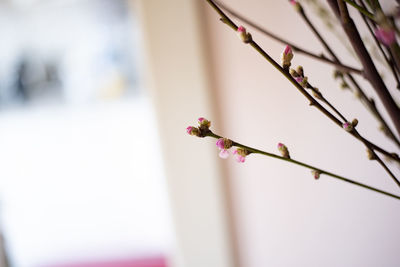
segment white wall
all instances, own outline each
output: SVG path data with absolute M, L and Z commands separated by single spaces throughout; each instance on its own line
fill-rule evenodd
M 251 267 L 264 266 L 397 266 L 400 259 L 398 251 L 400 232 L 399 201 L 326 177 L 316 181 L 312 177 L 309 170 L 257 155 L 250 155 L 245 164 L 238 164 L 232 159 L 223 161 L 215 156 L 216 163 L 226 166 L 233 189 L 232 193 L 241 262 L 241 266 Z M 378 164 L 367 160 L 364 147 L 313 108 L 308 106 L 308 102 L 293 86 L 259 55 L 254 50 L 240 42 L 230 28 L 218 21 L 219 17 L 209 6 L 203 5 L 206 15 L 203 21 L 207 28 L 214 81 L 213 89 L 217 96 L 218 111 L 222 123 L 213 127 L 217 132 L 245 144 L 277 153 L 276 144 L 281 141 L 287 145 L 293 158 L 310 163 L 382 189 L 398 194 L 399 190 Z M 331 81 L 333 68 L 295 53 L 293 64 L 303 66 L 310 81 L 349 118 L 358 118 L 360 132 L 389 150 L 399 151 L 377 131 L 378 124 L 350 92 L 342 92 L 336 83 Z M 291 7 L 287 1 L 236 1 L 223 1 L 233 8 L 284 37 L 317 53 L 322 52 L 322 48 Z M 277 61 L 285 46 L 273 41 L 250 29 L 254 39 Z M 344 52 L 343 47 L 329 33 L 323 32 L 338 53 Z M 360 66 L 347 54 L 342 59 L 349 64 Z M 391 165 L 392 169 L 399 175 L 399 166 Z M 365 86 L 370 96 L 375 96 L 369 86 Z M 312 17 L 312 21 L 318 21 L 317 17 Z

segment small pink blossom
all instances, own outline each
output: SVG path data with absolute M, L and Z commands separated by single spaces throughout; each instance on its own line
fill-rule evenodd
M 246 156 L 250 154 L 250 152 L 243 148 L 238 148 L 234 150 L 233 154 L 237 156 L 236 157 L 237 162 L 241 163 L 245 162 L 245 160 Z
M 219 156 L 224 159 L 228 158 L 229 157 L 229 153 L 228 149 L 232 147 L 232 141 L 230 139 L 224 138 L 219 138 L 216 143 L 216 145 L 220 150 Z
M 219 155 L 219 157 L 223 159 L 227 159 L 229 156 L 229 151 L 226 149 L 221 149 Z
M 199 119 L 198 117 L 198 122 L 201 123 L 206 119 L 202 117 L 200 117 Z
M 295 5 L 297 5 L 299 3 L 295 0 L 290 0 L 290 4 Z
M 387 29 L 380 27 L 378 27 L 375 31 L 375 35 L 377 39 L 383 43 L 384 45 L 388 46 L 392 45 L 395 41 L 395 31 L 392 29 Z
M 245 161 L 245 156 L 239 154 L 238 150 L 236 149 L 233 154 L 237 156 L 236 157 L 237 162 L 242 163 L 246 162 Z

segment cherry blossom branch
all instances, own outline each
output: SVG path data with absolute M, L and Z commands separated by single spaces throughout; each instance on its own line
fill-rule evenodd
M 364 68 L 365 73 L 367 78 L 382 102 L 390 117 L 396 129 L 398 134 L 400 134 L 400 112 L 399 108 L 396 104 L 383 81 L 376 68 L 374 63 L 371 58 L 365 46 L 355 25 L 348 12 L 346 4 L 343 0 L 328 0 L 328 2 L 340 21 L 342 26 L 352 45 Z
M 369 110 L 380 122 L 382 126 L 384 131 L 390 139 L 396 143 L 400 148 L 400 142 L 394 134 L 376 107 L 375 102 L 371 99 L 367 97 L 365 93 L 350 73 L 345 74 L 353 85 L 359 96 L 362 101 Z M 339 59 L 334 52 L 310 20 L 302 7 L 298 2 L 294 2 L 295 8 L 317 38 L 334 60 L 337 63 L 341 64 Z
M 398 75 L 398 74 L 392 61 L 391 62 L 383 49 L 382 45 L 378 40 L 374 32 L 375 29 L 376 31 L 376 26 L 374 22 L 370 23 L 367 18 L 367 17 L 363 15 L 364 14 L 360 12 L 360 14 L 364 22 L 376 45 L 384 58 L 385 61 L 391 70 L 394 78 L 395 78 L 397 84 L 397 88 L 400 89 L 400 81 Z M 365 4 L 360 0 L 360 4 L 365 8 L 366 8 Z M 393 60 L 393 56 L 389 49 L 389 51 L 388 52 Z
M 248 19 L 242 15 L 238 13 L 224 4 L 218 1 L 214 1 L 220 8 L 224 10 L 228 13 L 255 29 L 269 37 L 283 44 L 291 46 L 293 50 L 300 53 L 334 66 L 345 73 L 355 73 L 353 74 L 363 75 L 363 71 L 343 64 L 339 62 L 333 61 L 324 56 L 323 54 L 319 55 L 298 46 L 289 41 L 278 36 Z
M 327 110 L 306 91 L 290 74 L 287 69 L 283 68 L 270 57 L 252 38 L 250 34 L 246 33 L 245 29 L 242 27 L 238 28 L 238 26 L 215 4 L 213 0 L 206 0 L 209 5 L 221 16 L 221 21 L 238 33 L 243 42 L 248 44 L 251 46 L 259 53 L 274 67 L 284 75 L 298 90 L 305 97 L 310 101 L 310 105 L 315 107 L 341 128 L 345 126 L 348 122 L 343 123 Z M 385 155 L 398 161 L 400 160 L 397 154 L 389 153 L 384 150 L 380 148 L 377 150 L 378 146 L 374 145 L 363 137 L 354 129 L 348 130 L 347 128 L 347 132 L 363 143 L 369 150 L 372 154 L 372 157 L 378 161 L 380 165 L 384 168 L 398 186 L 400 187 L 400 183 L 399 181 L 390 170 L 384 163 L 376 154 L 374 150 L 380 151 L 385 151 Z
M 390 21 L 390 20 L 384 13 L 378 1 L 373 3 L 374 17 L 376 17 L 376 20 L 370 19 L 374 26 L 378 25 L 375 30 L 375 34 L 379 39 L 387 48 L 395 67 L 396 67 L 397 71 L 400 71 L 400 48 L 395 37 L 395 23 Z M 365 6 L 362 1 L 360 1 L 364 8 Z
M 278 149 L 280 149 L 282 156 L 281 156 L 244 145 L 235 141 L 225 138 L 214 133 L 209 129 L 210 125 L 209 121 L 203 118 L 199 118 L 199 127 L 197 128 L 190 125 L 187 129 L 187 134 L 194 135 L 200 137 L 210 137 L 218 139 L 217 145 L 221 150 L 223 152 L 227 152 L 227 148 L 228 149 L 234 146 L 239 148 L 235 150 L 234 154 L 237 154 L 238 158 L 238 162 L 244 162 L 245 157 L 250 154 L 258 154 L 277 159 L 301 166 L 310 169 L 315 179 L 319 179 L 321 175 L 326 175 L 339 180 L 364 188 L 387 196 L 400 200 L 400 196 L 378 189 L 342 176 L 305 163 L 300 161 L 295 160 L 290 157 L 287 148 L 282 143 L 278 144 Z M 226 158 L 225 156 L 222 157 Z

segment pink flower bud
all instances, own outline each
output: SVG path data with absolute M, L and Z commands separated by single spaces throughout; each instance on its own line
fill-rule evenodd
M 320 178 L 320 176 L 321 172 L 317 170 L 312 170 L 311 172 L 314 178 L 315 180 L 316 178 L 316 180 Z
M 224 159 L 225 159 L 229 156 L 229 152 L 228 149 L 232 147 L 232 141 L 230 139 L 224 138 L 219 138 L 216 143 L 216 145 L 220 150 L 219 156 Z
M 222 149 L 226 148 L 224 146 L 224 142 L 223 138 L 221 138 L 217 140 L 216 145 L 218 148 Z
M 211 124 L 212 123 L 208 120 L 202 117 L 200 117 L 199 119 L 198 117 L 198 122 L 200 129 L 204 130 L 208 130 L 210 128 Z
M 246 29 L 244 28 L 246 27 L 240 26 L 237 29 L 237 33 L 239 38 L 245 43 L 249 43 L 252 39 L 251 34 L 247 33 Z
M 351 132 L 353 130 L 353 126 L 352 123 L 348 122 L 346 122 L 342 124 L 343 129 L 344 129 L 349 132 Z
M 388 29 L 380 27 L 378 27 L 375 31 L 375 35 L 377 39 L 385 45 L 387 46 L 391 46 L 395 41 L 395 31 L 392 29 Z
M 191 126 L 187 127 L 186 130 L 187 134 L 192 135 L 199 136 L 200 134 L 200 132 L 198 128 Z
M 237 162 L 241 163 L 245 162 L 245 160 L 246 156 L 250 154 L 250 152 L 243 148 L 238 148 L 234 150 L 233 154 L 237 156 L 236 157 Z
M 308 84 L 308 78 L 306 77 L 295 77 L 295 79 L 301 86 L 305 88 Z
M 300 5 L 296 0 L 291 0 L 289 1 L 291 5 L 295 8 L 296 11 L 300 11 L 301 10 L 301 6 Z
M 290 158 L 289 152 L 287 148 L 284 144 L 280 143 L 278 143 L 278 149 L 280 152 L 282 156 L 282 157 L 286 158 Z
M 194 127 L 192 126 L 190 126 L 186 128 L 187 133 L 190 134 L 191 134 L 192 131 Z
M 283 68 L 287 69 L 289 68 L 291 64 L 291 60 L 293 59 L 293 53 L 291 47 L 288 45 L 287 45 L 281 55 L 281 63 Z

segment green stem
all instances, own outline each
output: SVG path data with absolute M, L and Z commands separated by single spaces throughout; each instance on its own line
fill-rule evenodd
M 375 20 L 375 19 L 374 15 L 364 8 L 358 5 L 354 2 L 351 0 L 343 0 L 355 8 L 360 12 L 364 14 L 366 16 L 373 20 Z
M 272 153 L 267 152 L 251 147 L 241 144 L 235 141 L 232 141 L 232 145 L 238 147 L 245 149 L 249 152 L 259 154 L 277 159 L 295 164 L 309 169 L 317 171 L 321 174 L 325 174 L 326 175 L 343 181 L 375 192 L 388 196 L 395 198 L 400 200 L 400 196 L 395 195 L 385 191 L 355 181 L 336 174 L 322 169 L 290 158 L 286 158 Z M 218 139 L 224 138 L 210 131 L 205 135 L 211 137 Z

